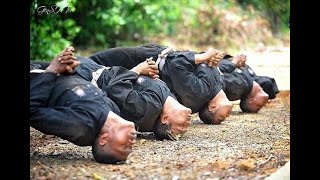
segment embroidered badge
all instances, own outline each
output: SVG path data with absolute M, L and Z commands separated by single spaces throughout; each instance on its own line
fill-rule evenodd
M 78 87 L 74 87 L 72 90 L 77 96 L 81 97 L 86 95 L 86 94 L 82 88 L 77 86 Z
M 203 67 L 207 67 L 207 65 L 203 63 L 199 64 Z
M 140 76 L 137 80 L 137 83 L 142 84 L 145 80 L 145 78 L 141 77 Z
M 254 74 L 253 70 L 250 68 L 248 68 L 248 70 L 250 74 Z
M 238 68 L 237 67 L 235 71 L 238 73 L 242 73 L 242 70 Z

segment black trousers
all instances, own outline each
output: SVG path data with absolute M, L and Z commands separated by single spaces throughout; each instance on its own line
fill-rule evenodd
M 254 79 L 262 88 L 269 96 L 269 99 L 273 99 L 275 98 L 277 93 L 279 93 L 279 90 L 276 82 L 274 78 L 269 77 L 265 76 L 256 76 L 252 78 L 254 78 Z
M 128 69 L 131 69 L 148 58 L 152 57 L 155 62 L 159 54 L 160 54 L 162 50 L 163 50 L 167 47 L 161 45 L 150 43 L 151 44 L 146 44 L 134 47 L 118 47 L 109 49 L 95 53 L 89 56 L 89 58 L 96 62 L 98 64 L 103 65 L 107 67 L 116 66 L 120 66 L 124 67 Z
M 93 54 L 88 57 L 89 58 L 98 64 L 108 67 L 116 66 L 120 66 L 124 67 L 128 69 L 131 69 L 148 58 L 152 57 L 155 62 L 159 54 L 160 54 L 162 50 L 163 50 L 167 47 L 153 43 L 148 43 L 150 44 L 145 44 L 138 46 L 119 47 L 107 49 L 102 51 L 97 52 Z M 50 64 L 50 62 L 36 61 L 33 60 L 29 62 L 31 62 L 35 64 L 39 64 L 41 65 L 41 69 L 46 69 Z
M 38 61 L 32 61 L 34 60 L 30 61 L 30 70 L 33 68 L 39 69 L 43 69 L 43 70 L 47 68 L 50 64 L 50 62 Z

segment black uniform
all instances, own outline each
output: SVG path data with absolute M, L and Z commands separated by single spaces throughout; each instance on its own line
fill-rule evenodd
M 168 86 L 177 97 L 180 102 L 191 109 L 193 113 L 199 112 L 201 108 L 207 105 L 207 103 L 217 95 L 222 88 L 222 83 L 219 72 L 215 66 L 211 68 L 204 64 L 196 65 L 194 61 L 195 59 L 194 53 L 190 51 L 175 51 L 167 56 L 165 63 L 162 70 L 160 74 L 161 78 Z
M 235 64 L 230 61 L 229 59 L 223 59 L 218 65 L 221 71 L 223 72 L 224 76 L 225 87 L 225 91 L 229 100 L 237 100 L 243 98 L 245 98 L 250 92 L 252 88 L 253 81 L 256 81 L 269 96 L 269 99 L 274 99 L 279 91 L 276 83 L 274 79 L 274 78 L 269 77 L 265 76 L 257 76 L 253 70 L 247 65 L 241 69 L 237 68 L 236 68 Z
M 253 76 L 253 78 L 262 88 L 269 96 L 269 99 L 273 99 L 275 98 L 277 93 L 279 93 L 279 91 L 278 87 L 274 78 L 266 76 L 259 76 L 255 75 L 257 76 Z M 251 69 L 249 66 L 247 67 Z M 252 71 L 255 74 L 251 74 L 254 75 L 256 74 Z
M 145 132 L 151 131 L 156 120 L 158 119 L 164 104 L 168 96 L 175 97 L 165 83 L 159 79 L 155 80 L 145 76 L 139 76 L 134 72 L 120 66 L 114 66 L 104 70 L 103 70 L 100 76 L 97 80 L 97 86 L 104 91 L 107 92 L 108 97 L 114 101 L 119 106 L 121 113 L 121 117 L 127 120 L 134 122 L 138 127 L 138 131 Z M 105 67 L 96 63 L 90 59 L 81 57 L 76 57 L 81 63 L 76 69 L 77 74 L 87 81 L 92 81 L 93 77 L 93 73 L 102 68 Z M 48 67 L 46 63 L 41 63 L 42 68 Z
M 148 58 L 152 57 L 155 62 L 159 53 L 160 54 L 162 50 L 163 50 L 167 47 L 156 44 L 146 44 L 141 46 L 133 47 L 118 47 L 112 48 L 92 54 L 89 58 L 96 62 L 98 64 L 103 65 L 107 67 L 116 66 L 120 66 L 128 68 L 126 69 L 131 69 Z
M 195 65 L 194 60 L 195 57 L 193 52 L 189 51 L 175 51 L 168 54 L 160 74 L 160 78 L 165 82 L 172 92 L 177 98 L 179 102 L 191 109 L 193 113 L 197 112 L 206 105 L 209 100 L 216 96 L 216 95 L 222 88 L 222 81 L 217 68 L 211 68 L 204 64 L 199 65 Z M 89 58 L 102 65 L 109 66 L 119 65 L 127 68 L 131 68 L 150 57 L 156 60 L 158 56 L 158 54 L 167 47 L 155 44 L 141 45 L 143 46 L 134 47 L 114 48 L 93 54 Z
M 152 131 L 154 123 L 158 119 L 163 108 L 163 106 L 168 96 L 175 98 L 170 92 L 170 91 L 164 82 L 160 80 L 154 80 L 146 76 L 138 76 L 138 74 L 120 66 L 113 66 L 108 69 L 103 71 L 97 82 L 98 87 L 107 92 L 108 96 L 119 106 L 121 112 L 121 116 L 126 119 L 135 123 L 138 127 L 138 131 Z M 78 57 L 77 59 L 81 62 L 79 66 L 75 68 L 78 74 L 89 81 L 92 81 L 92 73 L 98 69 L 104 67 L 87 58 Z
M 251 92 L 253 85 L 253 79 L 247 70 L 243 70 L 235 67 L 235 66 L 231 61 L 224 59 L 223 58 L 218 65 L 219 68 L 223 74 L 224 84 L 224 90 L 229 100 L 232 101 L 241 99 L 246 98 L 249 93 Z
M 87 81 L 77 75 L 58 75 L 50 72 L 42 73 L 30 73 L 30 126 L 46 134 L 50 134 L 58 136 L 75 144 L 81 146 L 89 146 L 93 144 L 96 137 L 99 133 L 107 118 L 109 111 L 113 111 L 116 115 L 120 113 L 119 109 L 115 103 L 107 97 L 105 93 Z

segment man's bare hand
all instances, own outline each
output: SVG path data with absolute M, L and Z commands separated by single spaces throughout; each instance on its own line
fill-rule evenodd
M 156 65 L 155 61 L 152 60 L 152 58 L 148 58 L 147 60 L 139 64 L 132 69 L 130 69 L 140 75 L 145 75 L 150 77 L 154 79 L 159 77 L 158 75 L 159 71 L 157 66 Z
M 241 55 L 237 55 L 233 58 L 232 62 L 236 65 L 237 68 L 245 67 L 247 58 L 247 56 L 243 54 L 239 54 Z
M 47 68 L 46 71 L 48 72 L 52 72 L 58 74 L 68 74 L 73 73 L 75 67 L 79 65 L 81 63 L 75 58 L 73 53 L 74 49 L 71 45 L 70 47 L 65 48 L 62 52 L 53 59 L 51 63 Z
M 209 49 L 207 52 L 211 54 L 211 56 L 208 60 L 208 62 L 207 62 L 209 67 L 217 66 L 218 64 L 222 59 L 225 55 L 225 53 L 219 50 L 215 49 Z
M 204 53 L 200 54 L 196 54 L 195 57 L 195 63 L 198 64 L 203 63 L 207 63 L 209 67 L 217 66 L 218 64 L 221 60 L 224 57 L 225 53 L 219 50 L 211 48 L 209 48 L 209 50 Z

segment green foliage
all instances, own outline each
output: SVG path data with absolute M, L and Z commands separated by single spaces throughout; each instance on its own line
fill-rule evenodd
M 245 10 L 246 9 L 251 5 L 258 10 L 262 12 L 261 14 L 271 22 L 271 26 L 273 33 L 277 34 L 278 33 L 282 31 L 286 31 L 287 28 L 288 30 L 288 24 L 290 16 L 290 0 L 238 0 L 238 1 L 242 6 Z
M 74 38 L 80 31 L 80 27 L 77 26 L 75 20 L 69 18 L 68 15 L 75 11 L 75 7 L 73 6 L 76 2 L 76 0 L 50 1 L 43 0 L 41 1 L 36 0 L 32 2 L 31 6 L 30 25 L 30 60 L 42 60 L 49 61 L 63 49 L 67 46 L 71 45 Z
M 220 49 L 235 48 L 239 48 L 247 45 L 260 43 L 267 43 L 273 36 L 284 32 L 288 32 L 288 22 L 290 14 L 290 0 L 284 0 L 178 0 L 174 1 L 160 0 L 93 0 L 89 1 L 67 0 L 33 0 L 31 5 L 30 24 L 30 51 L 31 55 L 30 59 L 39 60 L 50 60 L 65 47 L 69 45 L 73 45 L 78 49 L 95 49 L 108 48 L 122 45 L 143 43 L 149 41 L 157 41 L 158 43 L 169 42 L 164 39 L 168 37 L 176 40 L 176 44 L 193 44 L 198 47 L 210 45 Z M 51 12 L 53 5 L 59 7 L 59 12 Z M 38 12 L 41 6 L 47 7 L 48 11 Z
M 75 44 L 89 47 L 88 46 L 96 45 L 104 47 L 110 47 L 117 46 L 119 42 L 128 40 L 143 41 L 144 38 L 152 34 L 165 33 L 173 35 L 176 33 L 175 28 L 175 23 L 180 21 L 185 7 L 192 5 L 191 0 L 175 1 L 169 2 L 165 0 L 161 0 L 157 1 L 153 0 L 111 0 L 107 1 L 103 0 L 97 0 L 93 1 L 84 1 L 76 3 L 76 9 L 75 16 L 78 20 L 78 25 L 82 27 L 83 31 L 75 38 Z

